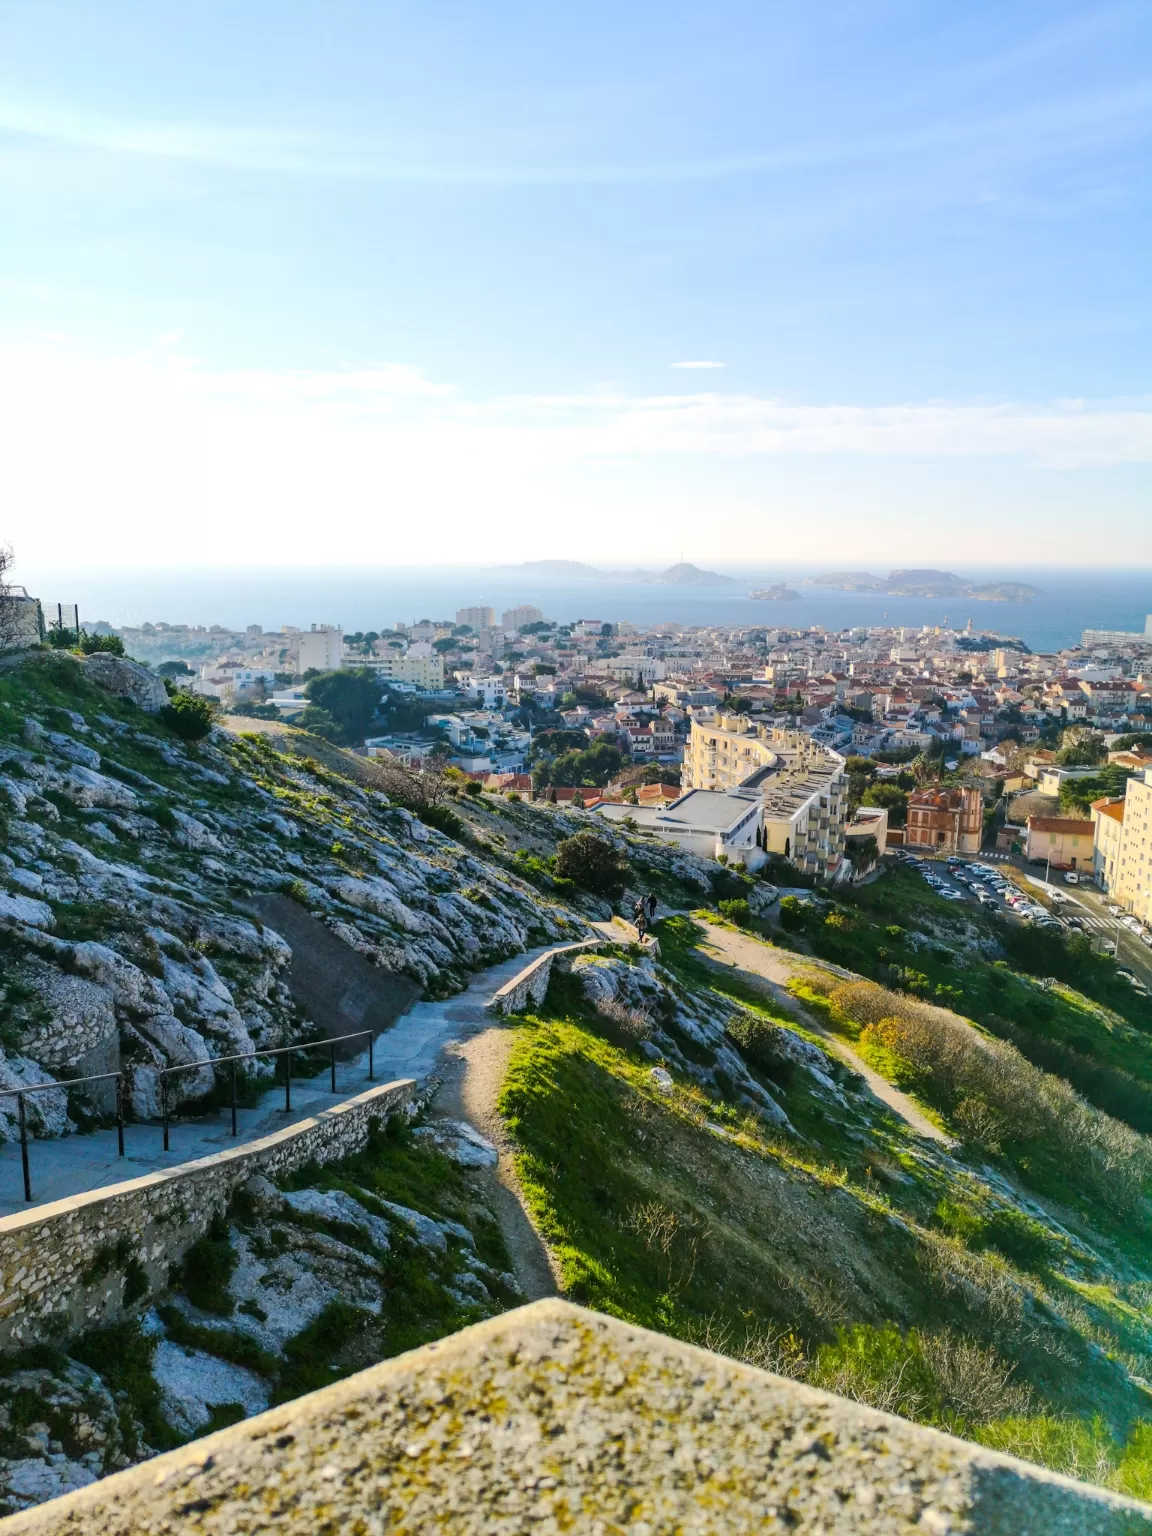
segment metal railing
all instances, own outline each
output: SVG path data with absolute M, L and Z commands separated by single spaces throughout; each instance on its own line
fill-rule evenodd
M 184 1072 L 225 1065 L 231 1066 L 230 1085 L 231 1136 L 238 1135 L 237 1067 L 241 1062 L 269 1057 L 285 1057 L 284 1086 L 285 1094 L 284 1113 L 291 1113 L 291 1057 L 292 1053 L 327 1048 L 329 1053 L 330 1091 L 336 1093 L 337 1044 L 366 1038 L 368 1042 L 368 1081 L 374 1081 L 374 1031 L 362 1030 L 336 1037 L 191 1062 L 159 1069 L 163 1150 L 170 1151 L 170 1127 L 172 1118 L 167 1078 Z M 26 1107 L 27 1095 L 50 1091 L 65 1092 L 83 1085 L 104 1081 L 115 1081 L 115 1113 L 119 1157 L 125 1156 L 124 1113 L 126 1072 L 120 1071 L 33 1085 L 17 1089 L 0 1089 L 0 1097 L 16 1097 L 17 1105 L 25 1202 L 32 1203 Z

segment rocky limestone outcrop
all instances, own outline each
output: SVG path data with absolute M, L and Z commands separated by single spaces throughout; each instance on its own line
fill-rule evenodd
M 129 700 L 146 713 L 154 713 L 167 704 L 167 694 L 161 680 L 137 662 L 105 653 L 98 653 L 86 658 L 82 664 L 87 679 L 109 693 Z

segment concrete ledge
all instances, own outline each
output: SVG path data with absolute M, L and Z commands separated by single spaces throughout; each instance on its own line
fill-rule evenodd
M 874 1536 L 1117 1536 L 1152 1532 L 1152 1509 L 825 1394 L 557 1301 L 543 1301 L 475 1327 L 85 1489 L 0 1522 L 0 1536 L 243 1536 L 269 1531 L 281 1536 L 371 1536 L 434 1531 L 462 1535 L 574 1532 L 739 1536 L 773 1532 Z
M 349 1155 L 365 1144 L 372 1120 L 404 1107 L 411 1099 L 416 1083 L 406 1079 L 378 1086 L 274 1133 L 213 1155 L 0 1218 L 0 1349 L 8 1349 L 51 1337 L 58 1339 L 109 1320 L 123 1310 L 126 1261 L 104 1262 L 114 1250 L 140 1264 L 151 1290 L 165 1284 L 169 1269 L 226 1208 L 233 1192 L 256 1172 L 274 1176 L 311 1162 L 326 1163 Z

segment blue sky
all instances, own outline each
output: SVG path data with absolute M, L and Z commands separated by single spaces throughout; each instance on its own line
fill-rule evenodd
M 1152 565 L 1151 11 L 1147 4 L 714 4 L 557 7 L 313 3 L 10 3 L 0 8 L 0 408 L 10 439 L 0 461 L 4 533 L 38 567 L 60 549 L 104 563 L 258 562 L 503 559 L 571 554 L 575 528 L 600 533 L 595 558 L 807 559 L 815 534 L 832 556 L 967 563 L 986 558 Z

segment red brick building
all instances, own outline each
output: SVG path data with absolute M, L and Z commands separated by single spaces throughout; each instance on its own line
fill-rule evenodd
M 969 787 L 934 787 L 913 792 L 909 799 L 904 841 L 906 847 L 923 849 L 945 854 L 978 852 L 982 841 L 983 821 L 983 803 L 980 790 Z

